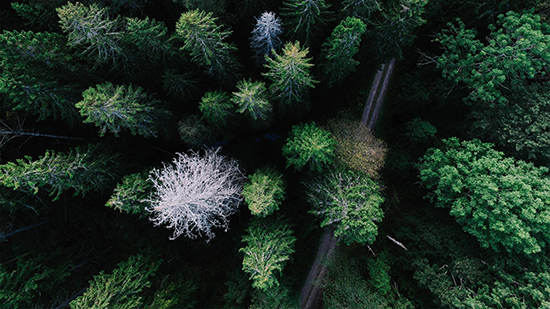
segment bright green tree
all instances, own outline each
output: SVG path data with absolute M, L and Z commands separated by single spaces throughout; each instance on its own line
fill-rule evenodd
M 336 146 L 336 142 L 332 136 L 331 133 L 318 127 L 314 122 L 309 123 L 303 123 L 293 126 L 289 136 L 285 144 L 282 149 L 282 153 L 286 158 L 286 167 L 294 166 L 298 171 L 307 165 L 312 170 L 321 171 L 332 163 L 334 158 L 334 153 Z
M 350 73 L 354 71 L 359 62 L 352 57 L 358 53 L 362 35 L 366 32 L 366 25 L 360 19 L 352 17 L 348 17 L 342 21 L 333 31 L 331 35 L 323 44 L 323 49 L 321 55 L 323 62 L 321 66 L 330 87 L 335 83 L 342 82 Z
M 335 170 L 319 177 L 307 184 L 308 188 L 308 197 L 314 209 L 309 211 L 321 219 L 321 228 L 329 227 L 334 228 L 334 236 L 343 240 L 346 244 L 357 243 L 362 245 L 373 243 L 378 233 L 377 223 L 381 222 L 384 215 L 381 206 L 384 200 L 380 192 L 380 185 L 365 174 L 359 172 Z
M 547 74 L 550 58 L 548 51 L 550 47 L 550 27 L 545 23 L 541 22 L 540 16 L 529 13 L 520 14 L 511 11 L 504 15 L 498 15 L 497 24 L 489 27 L 490 32 L 485 43 L 477 38 L 477 32 L 472 29 L 467 29 L 461 21 L 457 20 L 457 25 L 449 24 L 449 28 L 442 31 L 437 38 L 444 48 L 443 54 L 435 59 L 438 67 L 442 69 L 443 76 L 456 83 L 465 84 L 471 92 L 468 96 L 469 101 L 484 101 L 491 104 L 507 102 L 506 94 L 510 91 L 521 89 L 528 84 Z
M 237 112 L 243 114 L 253 121 L 253 123 L 267 124 L 271 119 L 272 111 L 272 107 L 267 98 L 267 91 L 264 83 L 260 81 L 242 80 L 237 85 L 238 92 L 233 92 L 231 100 L 237 107 Z
M 528 255 L 540 252 L 550 243 L 550 182 L 547 167 L 536 167 L 532 164 L 506 157 L 503 153 L 492 149 L 492 144 L 483 143 L 478 140 L 460 142 L 456 137 L 445 140 L 442 149 L 430 148 L 418 165 L 422 185 L 433 191 L 427 197 L 438 207 L 451 208 L 450 213 L 463 228 L 467 232 L 476 237 L 482 247 L 490 248 L 498 252 L 504 251 Z
M 112 133 L 117 137 L 122 130 L 128 130 L 134 135 L 140 135 L 147 138 L 157 137 L 159 124 L 168 113 L 157 106 L 159 102 L 144 92 L 142 87 L 126 86 L 115 86 L 109 82 L 89 88 L 82 93 L 83 100 L 75 104 L 79 108 L 82 116 L 86 117 L 84 123 L 93 123 L 100 128 L 100 136 L 104 136 L 108 132 Z
M 97 65 L 108 63 L 117 63 L 124 55 L 121 43 L 121 39 L 123 35 L 122 28 L 118 20 L 112 20 L 109 15 L 107 8 L 101 8 L 95 3 L 88 6 L 78 2 L 74 3 L 68 3 L 57 9 L 60 20 L 61 27 L 68 37 L 69 45 L 72 47 L 83 49 L 83 53 Z
M 287 224 L 280 221 L 274 222 L 261 221 L 257 219 L 251 222 L 246 234 L 242 236 L 242 242 L 247 245 L 238 251 L 244 253 L 243 266 L 243 270 L 250 274 L 250 279 L 253 280 L 252 287 L 265 291 L 280 285 L 276 277 L 281 274 L 286 263 L 294 251 L 294 244 L 297 238 L 292 235 L 292 231 Z
M 90 285 L 84 294 L 70 303 L 71 309 L 98 309 L 103 308 L 122 309 L 141 308 L 143 304 L 141 293 L 146 288 L 150 287 L 150 277 L 154 275 L 163 260 L 155 259 L 149 255 L 138 254 L 130 257 L 126 261 L 120 262 L 111 274 L 106 274 L 102 271 L 90 281 Z
M 248 181 L 243 188 L 242 194 L 252 214 L 261 217 L 267 216 L 278 210 L 285 196 L 285 184 L 281 173 L 272 168 L 262 168 L 257 170 L 251 175 L 248 176 Z
M 292 39 L 297 39 L 302 41 L 305 45 L 309 45 L 311 41 L 315 39 L 316 33 L 319 29 L 319 27 L 326 23 L 328 10 L 330 5 L 326 4 L 324 0 L 285 0 L 283 3 L 284 7 L 281 14 L 285 19 L 288 32 Z
M 56 119 L 61 118 L 73 124 L 81 121 L 74 103 L 78 98 L 80 92 L 70 79 L 74 79 L 76 67 L 67 47 L 65 38 L 61 35 L 47 32 L 41 33 L 10 31 L 5 31 L 0 34 L 0 94 L 4 94 L 9 101 L 9 108 L 17 110 L 24 110 L 37 115 L 39 120 L 43 120 L 49 117 Z
M 149 173 L 145 172 L 127 175 L 123 178 L 121 183 L 117 184 L 110 198 L 105 205 L 105 206 L 129 213 L 144 217 L 149 213 L 145 210 L 151 205 L 147 201 L 152 193 L 153 186 L 151 182 L 147 181 Z
M 203 119 L 210 124 L 219 127 L 225 127 L 227 124 L 229 119 L 233 113 L 234 108 L 231 102 L 231 98 L 229 94 L 221 91 L 206 92 L 199 103 L 199 109 L 203 115 Z
M 231 31 L 224 30 L 221 26 L 216 25 L 217 18 L 213 17 L 211 13 L 207 13 L 203 11 L 195 10 L 183 13 L 176 24 L 176 29 L 175 38 L 182 40 L 183 44 L 181 49 L 190 53 L 192 61 L 201 67 L 205 69 L 207 74 L 212 75 L 225 82 L 233 82 L 236 80 L 239 67 L 236 59 L 233 54 L 236 50 L 235 46 L 226 42 L 227 37 L 231 34 Z
M 311 58 L 305 58 L 308 52 L 308 48 L 302 49 L 299 42 L 292 43 L 288 42 L 284 47 L 280 54 L 275 54 L 274 59 L 270 58 L 266 58 L 267 62 L 265 65 L 269 71 L 262 74 L 272 81 L 270 89 L 278 100 L 284 105 L 289 106 L 293 106 L 299 104 L 303 104 L 303 99 L 308 89 L 313 88 L 316 82 L 311 75 L 310 69 L 314 65 L 310 63 Z
M 91 145 L 83 148 L 76 148 L 65 154 L 48 151 L 41 157 L 35 160 L 27 156 L 23 159 L 19 159 L 15 162 L 9 162 L 0 166 L 0 184 L 13 189 L 33 195 L 37 194 L 42 190 L 49 192 L 50 196 L 54 196 L 54 200 L 58 199 L 62 193 L 68 190 L 73 190 L 75 194 L 84 194 L 90 191 L 102 191 L 110 186 L 112 181 L 116 174 L 116 165 L 113 161 L 114 157 L 108 154 L 97 145 Z

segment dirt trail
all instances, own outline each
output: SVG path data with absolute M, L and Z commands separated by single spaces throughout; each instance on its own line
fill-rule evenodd
M 327 229 L 324 233 L 316 255 L 315 260 L 311 268 L 300 295 L 300 304 L 301 308 L 306 309 L 322 308 L 321 303 L 323 288 L 322 282 L 327 274 L 328 269 L 323 261 L 329 260 L 336 247 L 338 241 L 334 236 L 333 229 Z M 395 63 L 395 57 L 387 63 L 382 65 L 381 69 L 377 70 L 365 107 L 361 121 L 373 131 L 376 125 L 383 101 L 385 97 L 389 82 L 392 75 Z

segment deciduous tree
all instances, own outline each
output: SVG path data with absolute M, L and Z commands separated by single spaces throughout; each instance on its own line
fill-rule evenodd
M 314 122 L 309 123 L 303 123 L 293 126 L 290 135 L 282 149 L 283 154 L 287 159 L 286 167 L 294 166 L 297 170 L 301 170 L 304 166 L 308 165 L 311 170 L 321 171 L 332 163 L 334 158 L 334 153 L 336 146 L 336 142 L 332 136 L 331 133 L 318 127 Z
M 262 168 L 257 170 L 251 175 L 248 176 L 248 181 L 244 186 L 242 194 L 252 214 L 261 217 L 267 216 L 278 210 L 280 205 L 284 198 L 285 192 L 285 184 L 281 174 L 272 168 Z
M 442 149 L 431 148 L 420 161 L 419 165 L 421 184 L 432 190 L 427 197 L 438 207 L 451 208 L 450 213 L 465 230 L 477 238 L 482 247 L 490 248 L 498 252 L 504 251 L 528 255 L 540 252 L 550 244 L 550 188 L 550 180 L 547 176 L 548 168 L 535 166 L 529 163 L 504 157 L 503 153 L 492 149 L 492 144 L 483 143 L 478 140 L 460 142 L 456 137 L 445 140 Z
M 307 184 L 308 190 L 308 197 L 313 206 L 312 213 L 321 219 L 321 227 L 334 227 L 334 236 L 343 240 L 346 244 L 357 243 L 362 245 L 373 243 L 378 233 L 377 223 L 381 222 L 384 215 L 381 208 L 384 199 L 381 195 L 379 184 L 363 173 L 359 172 L 335 170 L 320 176 Z
M 440 33 L 437 38 L 444 48 L 443 54 L 435 60 L 444 77 L 456 83 L 463 83 L 471 90 L 467 102 L 481 101 L 491 104 L 501 104 L 507 101 L 506 94 L 512 91 L 523 88 L 528 83 L 542 79 L 546 80 L 550 63 L 550 54 L 548 50 L 550 43 L 550 27 L 545 23 L 541 22 L 540 16 L 529 13 L 520 14 L 511 11 L 504 15 L 499 15 L 497 24 L 489 27 L 490 33 L 485 42 L 477 38 L 477 31 L 468 28 L 459 20 Z
M 200 236 L 206 236 L 209 240 L 215 236 L 212 229 L 219 227 L 228 229 L 229 217 L 237 211 L 242 198 L 241 192 L 242 188 L 243 176 L 236 161 L 219 154 L 220 148 L 205 150 L 203 157 L 194 151 L 190 155 L 178 153 L 178 157 L 173 160 L 172 165 L 166 165 L 161 169 L 153 169 L 149 178 L 154 187 L 154 193 L 150 200 L 151 221 L 157 226 L 162 225 L 174 230 L 172 240 L 183 234 L 188 237 L 193 238 Z

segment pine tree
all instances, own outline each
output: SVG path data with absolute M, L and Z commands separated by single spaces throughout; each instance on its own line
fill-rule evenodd
M 207 74 L 215 76 L 221 81 L 231 83 L 236 80 L 239 67 L 236 59 L 233 54 L 236 50 L 235 46 L 226 42 L 227 37 L 231 34 L 231 31 L 223 30 L 221 26 L 216 25 L 216 19 L 212 14 L 197 10 L 183 13 L 177 23 L 175 37 L 183 41 L 183 46 L 180 48 L 190 53 L 192 61 L 201 67 L 205 69 Z
M 258 18 L 256 18 L 256 24 L 252 32 L 251 43 L 251 47 L 254 52 L 257 63 L 262 64 L 266 62 L 265 57 L 273 57 L 274 53 L 278 53 L 282 43 L 279 37 L 283 31 L 281 23 L 281 19 L 272 12 L 265 12 Z
M 285 0 L 283 3 L 284 6 L 282 16 L 285 17 L 286 25 L 285 25 L 291 38 L 299 40 L 307 46 L 314 40 L 319 29 L 322 26 L 326 23 L 328 10 L 330 5 L 326 4 L 324 0 Z
M 279 221 L 275 222 L 265 222 L 256 219 L 251 222 L 246 235 L 242 235 L 242 242 L 247 245 L 238 251 L 244 253 L 243 264 L 243 270 L 250 274 L 250 279 L 253 280 L 252 287 L 265 291 L 280 285 L 276 277 L 281 274 L 286 263 L 294 251 L 294 244 L 297 238 L 292 235 L 292 231 L 287 224 Z
M 86 117 L 84 123 L 93 123 L 100 128 L 100 136 L 104 136 L 106 132 L 111 132 L 117 137 L 122 130 L 128 130 L 134 135 L 140 135 L 147 138 L 157 137 L 158 133 L 158 129 L 163 118 L 169 114 L 157 106 L 159 102 L 145 93 L 141 87 L 127 86 L 115 86 L 109 82 L 89 88 L 83 92 L 83 100 L 75 104 L 79 108 L 82 116 Z
M 320 56 L 323 60 L 321 66 L 330 87 L 331 85 L 342 82 L 350 73 L 354 71 L 359 62 L 352 57 L 358 53 L 361 36 L 366 32 L 366 26 L 359 18 L 347 17 L 333 31 L 331 35 L 323 44 L 323 49 Z
M 238 92 L 233 92 L 231 100 L 237 107 L 237 112 L 246 115 L 254 124 L 258 124 L 261 126 L 265 126 L 270 122 L 272 113 L 272 107 L 267 98 L 267 93 L 264 83 L 260 81 L 242 80 L 237 84 Z
M 77 48 L 83 48 L 83 54 L 89 56 L 92 61 L 97 65 L 108 63 L 112 63 L 116 64 L 124 55 L 120 42 L 123 35 L 119 21 L 110 19 L 107 8 L 101 8 L 95 3 L 88 6 L 78 2 L 74 4 L 70 2 L 57 9 L 63 31 L 68 35 L 69 46 Z
M 99 145 L 91 145 L 84 148 L 76 148 L 65 154 L 52 151 L 46 151 L 45 155 L 36 160 L 27 156 L 23 159 L 19 159 L 15 162 L 9 162 L 0 166 L 0 184 L 13 189 L 32 195 L 36 195 L 42 190 L 49 192 L 50 196 L 54 196 L 54 200 L 58 199 L 62 193 L 68 190 L 74 190 L 74 194 L 84 194 L 90 191 L 101 191 L 109 187 L 116 174 L 116 166 L 113 161 L 114 157 L 101 150 Z
M 316 82 L 311 75 L 310 68 L 314 65 L 310 63 L 311 58 L 305 58 L 308 52 L 307 48 L 301 50 L 299 41 L 293 44 L 289 42 L 284 47 L 281 54 L 275 54 L 275 59 L 267 58 L 267 64 L 264 65 L 270 70 L 266 73 L 262 73 L 272 82 L 270 89 L 274 95 L 283 105 L 290 106 L 295 106 L 299 103 L 303 104 L 303 99 L 308 89 L 313 87 Z
M 9 31 L 4 31 L 0 36 L 0 93 L 5 95 L 12 103 L 10 107 L 16 110 L 24 110 L 37 115 L 39 120 L 43 120 L 49 117 L 56 119 L 61 118 L 72 124 L 79 122 L 80 117 L 74 103 L 79 98 L 79 89 L 73 84 L 74 74 L 76 68 L 69 51 L 66 47 L 66 41 L 61 35 L 47 32 L 41 33 Z
M 164 23 L 147 17 L 143 20 L 136 18 L 125 18 L 125 32 L 122 37 L 122 41 L 127 44 L 132 46 L 147 57 L 147 61 L 143 62 L 151 62 L 155 64 L 162 64 L 172 58 L 176 52 L 173 47 L 169 42 L 168 30 Z

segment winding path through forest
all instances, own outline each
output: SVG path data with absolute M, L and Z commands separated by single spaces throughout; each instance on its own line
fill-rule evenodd
M 333 229 L 327 229 L 324 233 L 315 258 L 300 295 L 300 306 L 304 309 L 312 309 L 320 307 L 321 303 L 323 289 L 322 282 L 326 275 L 328 270 L 325 261 L 330 258 L 336 247 L 338 241 L 334 236 Z M 373 131 L 376 125 L 381 108 L 395 64 L 395 58 L 393 58 L 387 63 L 382 65 L 376 74 L 369 93 L 361 121 Z

